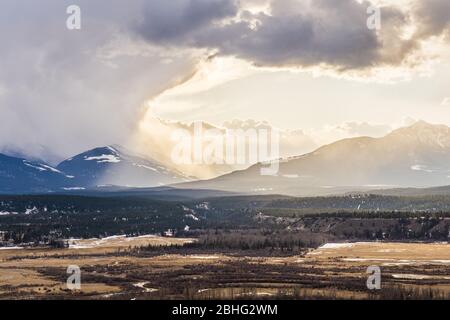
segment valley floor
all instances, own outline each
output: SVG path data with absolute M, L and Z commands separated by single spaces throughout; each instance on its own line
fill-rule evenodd
M 196 241 L 192 239 L 166 238 L 152 236 L 129 238 L 119 236 L 105 239 L 73 240 L 69 249 L 13 249 L 0 250 L 0 299 L 450 299 L 450 243 L 397 243 L 369 242 L 338 244 L 329 243 L 317 249 L 310 249 L 294 256 L 272 256 L 254 252 L 222 252 L 183 248 L 172 251 L 164 250 L 164 246 L 179 245 Z M 69 291 L 66 285 L 68 265 L 78 265 L 81 270 L 81 291 Z M 368 266 L 378 266 L 381 270 L 381 290 L 369 291 L 366 286 Z M 148 246 L 159 246 L 150 251 Z

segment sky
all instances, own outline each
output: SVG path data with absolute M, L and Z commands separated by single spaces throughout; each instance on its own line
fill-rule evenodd
M 239 125 L 248 125 L 248 120 L 265 121 L 272 126 L 293 134 L 299 154 L 342 138 L 362 135 L 381 136 L 396 128 L 421 120 L 450 125 L 450 0 L 387 0 L 381 1 L 327 0 L 130 0 L 125 2 L 120 0 L 3 0 L 0 6 L 0 114 L 0 151 L 18 153 L 55 163 L 87 149 L 108 144 L 134 145 L 148 155 L 161 152 L 170 130 L 164 121 L 182 125 L 195 121 L 205 121 L 222 128 L 239 119 Z M 81 30 L 68 30 L 66 8 L 75 4 L 81 8 Z M 380 9 L 380 30 L 371 30 L 367 25 L 371 5 Z

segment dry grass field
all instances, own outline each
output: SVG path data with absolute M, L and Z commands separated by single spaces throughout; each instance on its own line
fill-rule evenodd
M 450 245 L 446 243 L 374 243 L 328 244 L 299 256 L 288 256 L 280 257 L 236 254 L 232 252 L 225 253 L 197 252 L 183 249 L 175 253 L 150 253 L 143 246 L 164 246 L 189 243 L 194 239 L 165 238 L 150 236 L 134 238 L 119 237 L 105 239 L 73 240 L 69 249 L 20 249 L 0 250 L 0 299 L 268 299 L 272 298 L 293 299 L 450 299 Z M 366 268 L 373 265 L 380 266 L 382 273 L 382 290 L 369 291 L 366 286 Z M 67 268 L 70 264 L 81 267 L 81 291 L 71 291 L 66 288 Z

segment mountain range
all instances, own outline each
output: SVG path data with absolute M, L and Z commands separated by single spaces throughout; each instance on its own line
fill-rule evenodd
M 117 145 L 97 148 L 84 152 L 62 162 L 55 167 L 44 163 L 0 154 L 0 193 L 35 193 L 62 192 L 86 190 L 106 190 L 113 187 L 125 187 L 129 188 L 148 187 L 154 187 L 189 181 L 190 178 L 177 171 L 169 169 L 160 163 L 134 154 L 122 147 Z
M 253 194 L 280 194 L 302 196 L 335 194 L 380 189 L 394 189 L 398 192 L 412 192 L 401 188 L 427 188 L 450 185 L 450 128 L 443 125 L 434 125 L 421 121 L 411 126 L 395 130 L 382 138 L 360 137 L 341 140 L 331 144 L 323 146 L 312 152 L 299 156 L 275 160 L 279 166 L 278 174 L 271 176 L 261 175 L 261 169 L 268 165 L 260 163 L 253 165 L 246 169 L 232 172 L 210 180 L 196 180 L 159 162 L 136 154 L 118 145 L 97 148 L 84 152 L 62 162 L 55 167 L 41 162 L 0 154 L 0 193 L 37 193 L 100 190 L 108 191 L 113 188 L 142 188 L 169 186 L 179 189 L 199 190 L 217 190 L 236 193 Z M 417 189 L 413 193 L 420 193 Z
M 196 189 L 214 189 L 248 193 L 260 193 L 283 194 L 301 196 L 337 194 L 353 191 L 363 191 L 377 189 L 404 188 L 423 188 L 450 185 L 450 128 L 444 125 L 434 125 L 420 121 L 411 126 L 395 130 L 381 138 L 362 137 L 346 139 L 327 145 L 305 155 L 278 160 L 279 168 L 278 174 L 274 176 L 261 175 L 261 169 L 268 165 L 259 163 L 245 170 L 237 171 L 211 180 L 187 183 L 181 186 Z
M 43 192 L 47 192 L 54 188 L 64 188 L 64 186 L 71 186 L 73 182 L 73 177 L 65 174 L 53 167 L 46 164 L 0 154 L 0 193 L 23 193 L 34 192 L 38 193 Z

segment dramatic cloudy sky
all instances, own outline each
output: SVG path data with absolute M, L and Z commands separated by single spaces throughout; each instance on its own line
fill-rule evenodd
M 2 0 L 0 6 L 0 117 L 0 150 L 18 152 L 55 161 L 91 147 L 114 143 L 126 144 L 136 140 L 164 141 L 164 126 L 158 119 L 189 122 L 200 119 L 219 126 L 236 119 L 266 121 L 279 128 L 287 130 L 306 144 L 297 148 L 303 153 L 318 145 L 344 137 L 362 135 L 380 136 L 392 129 L 422 119 L 432 122 L 450 124 L 450 0 L 385 0 L 381 1 L 331 0 L 76 0 Z M 74 4 L 81 8 L 82 30 L 66 29 L 66 7 Z M 369 30 L 367 8 L 374 3 L 381 7 L 381 30 Z M 151 144 L 140 144 L 151 150 Z

